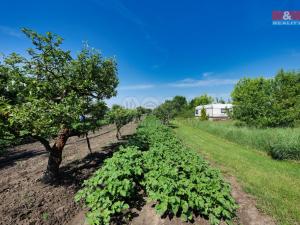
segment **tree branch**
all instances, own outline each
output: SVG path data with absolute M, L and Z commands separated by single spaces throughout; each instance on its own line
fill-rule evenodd
M 52 149 L 50 145 L 49 140 L 48 142 L 45 138 L 35 135 L 31 136 L 31 137 L 41 142 L 42 145 L 43 143 L 43 145 L 48 152 L 51 152 Z

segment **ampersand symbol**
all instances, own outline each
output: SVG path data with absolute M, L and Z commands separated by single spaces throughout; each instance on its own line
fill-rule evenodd
M 292 17 L 291 16 L 289 11 L 285 11 L 283 14 L 283 20 L 291 20 Z

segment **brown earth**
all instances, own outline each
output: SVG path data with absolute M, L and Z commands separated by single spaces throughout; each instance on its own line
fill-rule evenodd
M 237 211 L 237 220 L 238 224 L 247 225 L 274 225 L 276 224 L 274 220 L 269 216 L 263 213 L 256 208 L 256 203 L 255 199 L 251 196 L 245 193 L 234 177 L 231 176 L 226 178 L 227 180 L 231 185 L 232 192 L 231 193 L 234 198 L 238 204 L 239 206 L 238 210 Z
M 234 198 L 239 206 L 237 212 L 237 216 L 233 222 L 234 224 L 249 225 L 276 225 L 275 221 L 269 216 L 259 211 L 256 207 L 256 203 L 254 198 L 244 192 L 234 177 L 226 177 L 227 182 L 231 184 L 232 191 L 231 193 Z M 209 225 L 209 221 L 198 216 L 193 223 L 189 222 L 183 222 L 178 218 L 162 218 L 155 213 L 155 209 L 151 206 L 153 205 L 149 203 L 144 205 L 140 211 L 138 216 L 133 219 L 130 224 L 133 225 L 189 225 L 194 224 L 205 225 Z M 226 224 L 223 220 L 220 225 Z M 74 225 L 84 225 L 82 224 L 71 224 Z
M 105 126 L 94 134 L 89 134 L 92 151 L 92 154 L 89 152 L 85 138 L 72 137 L 68 141 L 63 152 L 63 159 L 61 167 L 61 178 L 60 183 L 53 185 L 45 185 L 39 181 L 46 167 L 48 154 L 44 149 L 42 145 L 37 142 L 20 146 L 8 151 L 6 155 L 0 158 L 0 197 L 1 201 L 0 208 L 0 225 L 20 224 L 29 225 L 35 225 L 45 224 L 49 225 L 56 224 L 65 224 L 71 220 L 75 216 L 81 212 L 81 207 L 74 202 L 74 195 L 81 185 L 84 179 L 87 179 L 96 169 L 100 167 L 104 159 L 111 156 L 114 148 L 123 141 L 118 141 L 115 136 L 116 132 L 113 126 Z M 123 137 L 133 134 L 137 124 L 127 124 L 121 131 Z
M 42 224 L 49 225 L 55 224 L 80 225 L 85 225 L 86 223 L 84 214 L 85 210 L 78 204 L 74 203 L 74 195 L 81 185 L 83 181 L 89 177 L 97 168 L 101 167 L 103 160 L 111 156 L 116 146 L 124 142 L 127 136 L 133 134 L 137 124 L 127 124 L 121 131 L 124 136 L 123 140 L 118 141 L 115 136 L 116 132 L 113 126 L 106 126 L 94 134 L 89 134 L 92 150 L 91 155 L 84 138 L 73 137 L 69 139 L 63 153 L 63 161 L 61 167 L 61 181 L 55 185 L 48 185 L 42 184 L 39 180 L 46 166 L 47 160 L 47 153 L 39 143 L 30 144 L 19 146 L 14 149 L 9 151 L 6 155 L 0 158 L 0 197 L 1 201 L 0 208 L 0 224 L 3 225 L 19 224 L 23 225 L 38 225 Z M 260 212 L 255 206 L 256 204 L 253 198 L 242 191 L 241 187 L 233 177 L 228 177 L 227 180 L 231 183 L 232 189 L 232 194 L 238 203 L 239 207 L 235 224 L 252 225 L 274 225 L 275 223 L 272 218 Z M 156 214 L 154 209 L 151 203 L 141 205 L 139 209 L 133 209 L 135 216 L 128 224 L 135 225 L 187 225 L 192 223 L 184 223 L 178 218 L 162 218 Z M 209 225 L 208 221 L 198 216 L 193 224 Z M 122 224 L 117 221 L 116 224 Z

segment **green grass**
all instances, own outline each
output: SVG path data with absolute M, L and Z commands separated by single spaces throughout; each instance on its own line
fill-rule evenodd
M 264 152 L 234 143 L 205 131 L 200 127 L 193 126 L 185 120 L 176 120 L 174 125 L 178 126 L 175 130 L 177 134 L 183 141 L 186 145 L 200 153 L 217 166 L 224 172 L 236 177 L 246 192 L 251 194 L 256 197 L 258 206 L 262 210 L 276 219 L 279 224 L 287 225 L 296 224 L 300 224 L 300 165 L 298 162 L 284 161 L 278 161 L 271 158 Z
M 268 152 L 274 159 L 287 159 L 300 160 L 300 128 L 275 128 L 261 129 L 244 127 L 240 127 L 234 126 L 233 121 L 217 121 L 219 122 L 205 121 L 205 122 L 194 119 L 189 119 L 184 121 L 192 126 L 224 138 L 230 141 L 236 142 L 236 143 Z

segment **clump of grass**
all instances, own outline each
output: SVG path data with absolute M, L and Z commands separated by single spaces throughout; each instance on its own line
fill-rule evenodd
M 235 126 L 233 121 L 214 121 L 216 122 L 208 121 L 199 121 L 194 119 L 190 119 L 186 121 L 194 127 L 197 127 L 203 130 L 239 144 L 244 145 L 265 151 L 272 156 L 272 158 L 280 160 L 289 159 L 296 160 L 300 160 L 300 128 L 268 128 L 264 129 L 252 128 L 241 126 Z

